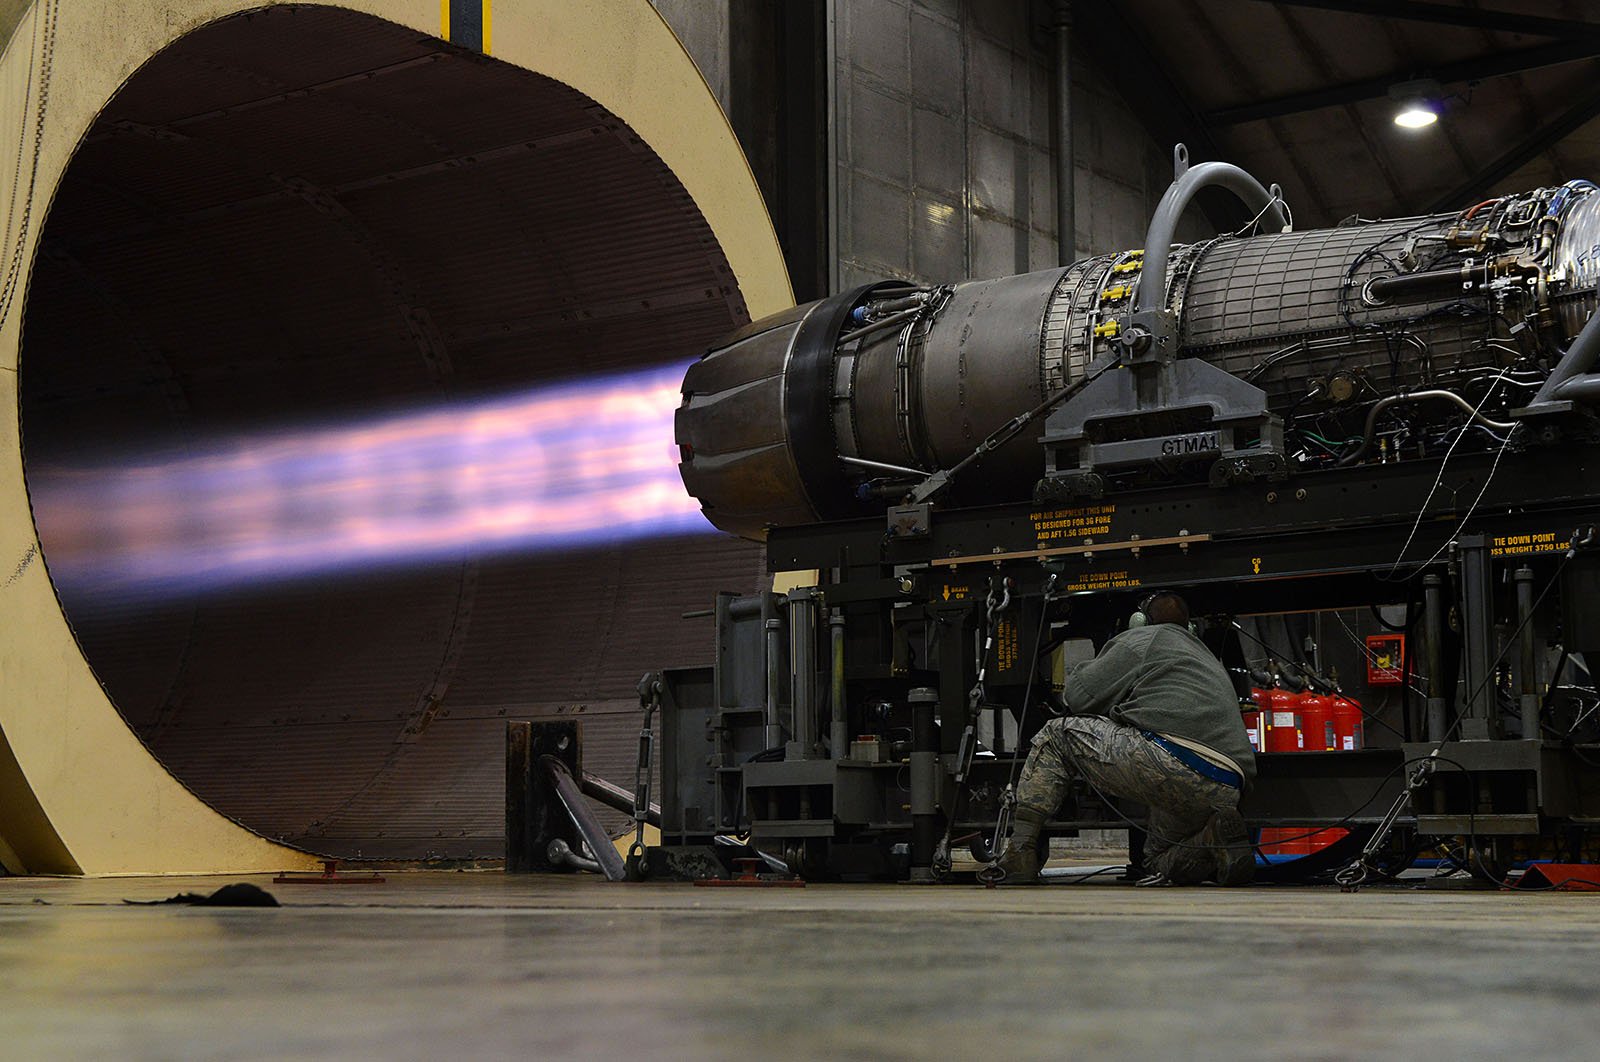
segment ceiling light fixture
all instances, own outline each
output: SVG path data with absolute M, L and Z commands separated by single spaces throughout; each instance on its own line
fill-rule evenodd
M 1419 129 L 1427 126 L 1437 121 L 1437 115 L 1425 101 L 1413 101 L 1404 105 L 1403 109 L 1396 113 L 1393 120 L 1395 124 L 1408 129 Z
M 1398 103 L 1399 107 L 1393 119 L 1396 125 L 1413 130 L 1427 127 L 1437 122 L 1442 86 L 1436 81 L 1429 78 L 1397 84 L 1389 89 L 1389 97 Z

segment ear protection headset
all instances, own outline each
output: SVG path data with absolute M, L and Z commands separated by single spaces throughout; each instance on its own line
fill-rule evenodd
M 1139 601 L 1134 612 L 1128 617 L 1127 626 L 1131 629 L 1150 625 L 1154 623 L 1148 613 L 1149 606 L 1165 592 L 1158 591 L 1147 595 Z
M 1155 622 L 1149 614 L 1149 608 L 1157 599 L 1166 596 L 1177 596 L 1172 591 L 1164 590 L 1158 590 L 1141 599 L 1133 613 L 1129 617 L 1126 626 L 1130 629 L 1153 625 Z M 1187 626 L 1191 633 L 1198 633 L 1197 624 L 1191 619 Z

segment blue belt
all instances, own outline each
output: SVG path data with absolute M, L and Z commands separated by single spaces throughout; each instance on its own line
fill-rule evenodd
M 1238 773 L 1218 766 L 1192 750 L 1148 731 L 1141 731 L 1142 735 L 1172 755 L 1178 761 L 1209 780 L 1238 789 L 1242 787 L 1242 778 Z

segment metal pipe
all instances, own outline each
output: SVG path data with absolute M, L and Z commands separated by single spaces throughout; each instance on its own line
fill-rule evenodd
M 1592 404 L 1600 402 L 1600 373 L 1588 373 L 1583 375 L 1570 377 L 1555 390 L 1554 397 L 1560 400 L 1578 401 Z M 1598 312 L 1595 317 L 1600 317 Z
M 728 601 L 727 610 L 730 619 L 750 618 L 760 614 L 764 611 L 765 604 L 763 595 L 757 595 L 734 598 Z
M 1534 571 L 1525 565 L 1516 569 L 1513 576 L 1515 586 L 1519 631 L 1517 676 L 1519 689 L 1519 706 L 1523 739 L 1540 738 L 1540 718 L 1541 699 L 1538 692 L 1535 634 L 1532 619 L 1534 595 L 1533 585 Z
M 912 720 L 912 746 L 909 775 L 912 830 L 910 853 L 910 882 L 915 883 L 931 883 L 935 880 L 932 871 L 933 858 L 940 836 L 937 813 L 938 789 L 939 730 L 936 715 L 939 696 L 936 689 L 919 687 L 908 693 Z
M 1427 693 L 1425 731 L 1428 741 L 1442 741 L 1446 732 L 1447 721 L 1446 717 L 1447 701 L 1443 694 L 1447 681 L 1443 673 L 1443 651 L 1442 646 L 1445 625 L 1443 599 L 1443 578 L 1431 573 L 1423 578 L 1424 593 Z
M 1175 159 L 1181 172 L 1168 188 L 1157 208 L 1147 232 L 1142 271 L 1135 308 L 1136 312 L 1164 309 L 1166 302 L 1166 286 L 1169 254 L 1181 216 L 1199 192 L 1207 187 L 1220 187 L 1235 194 L 1249 210 L 1263 214 L 1281 231 L 1288 228 L 1289 222 L 1281 201 L 1244 170 L 1229 163 L 1206 162 L 1187 169 L 1187 150 L 1181 143 L 1175 150 Z
M 852 317 L 864 321 L 864 314 L 868 311 L 878 314 L 890 314 L 921 307 L 924 300 L 921 294 L 914 294 L 895 298 L 885 298 L 873 299 L 853 313 Z
M 785 667 L 783 648 L 783 622 L 781 618 L 773 617 L 766 620 L 764 626 L 766 637 L 765 648 L 767 681 L 765 712 L 765 748 L 769 750 L 781 748 L 784 744 L 784 728 L 781 714 L 780 691 L 784 683 Z
M 1463 680 L 1467 700 L 1457 705 L 1459 736 L 1465 740 L 1482 740 L 1500 736 L 1495 691 L 1492 685 L 1498 660 L 1493 605 L 1492 564 L 1487 536 L 1481 535 L 1459 535 L 1456 540 L 1460 559 L 1457 603 L 1463 647 Z
M 790 591 L 787 595 L 789 638 L 791 740 L 787 746 L 786 759 L 810 759 L 816 757 L 817 731 L 817 601 L 815 588 L 801 587 Z
M 1477 408 L 1455 393 L 1447 390 L 1430 389 L 1382 398 L 1373 404 L 1366 419 L 1363 440 L 1360 447 L 1348 456 L 1340 459 L 1340 465 L 1354 464 L 1369 450 L 1375 436 L 1377 420 L 1383 411 L 1397 404 L 1434 400 L 1444 400 L 1452 402 L 1470 415 L 1473 421 L 1495 430 L 1508 431 L 1517 426 L 1513 423 L 1493 420 L 1482 415 Z
M 635 808 L 633 793 L 606 780 L 584 771 L 579 779 L 580 788 L 584 795 L 604 805 L 624 814 L 632 816 Z M 659 828 L 661 824 L 661 806 L 652 801 L 647 812 L 647 822 Z
M 870 470 L 879 471 L 920 479 L 928 475 L 928 472 L 892 464 L 843 455 L 838 458 L 845 464 Z
M 1065 266 L 1075 261 L 1075 152 L 1073 134 L 1071 72 L 1072 0 L 1056 0 L 1054 9 L 1056 54 L 1055 79 L 1057 147 L 1056 170 L 1056 219 L 1058 235 L 1058 264 Z
M 1464 284 L 1470 283 L 1474 276 L 1481 275 L 1482 270 L 1474 271 L 1465 265 L 1457 268 L 1377 277 L 1367 283 L 1363 291 L 1363 301 L 1368 305 L 1385 305 L 1393 301 L 1419 301 L 1459 294 Z
M 909 321 L 919 315 L 922 311 L 922 305 L 914 308 L 896 313 L 877 321 L 865 325 L 855 330 L 840 336 L 838 340 L 838 345 L 842 346 L 870 335 Z
M 1562 398 L 1574 398 L 1578 396 L 1562 394 L 1558 396 L 1557 391 L 1565 391 L 1567 385 L 1593 373 L 1600 354 L 1600 313 L 1594 313 L 1580 331 L 1539 391 L 1529 403 L 1530 407 Z M 1589 390 L 1581 385 L 1577 390 L 1587 395 Z
M 540 758 L 540 763 L 563 805 L 574 823 L 581 838 L 595 856 L 601 870 L 609 881 L 625 881 L 626 873 L 622 857 L 590 808 L 579 786 L 565 763 L 555 757 L 547 755 Z
M 1538 268 L 1508 256 L 1494 259 L 1476 260 L 1469 258 L 1457 266 L 1435 270 L 1379 276 L 1369 281 L 1362 291 L 1363 302 L 1370 306 L 1381 306 L 1393 301 L 1419 301 L 1460 295 L 1463 291 L 1480 290 L 1496 279 L 1519 274 L 1525 277 L 1536 279 L 1543 275 Z
M 841 611 L 835 607 L 829 619 L 831 646 L 831 681 L 830 686 L 831 714 L 830 741 L 833 760 L 847 759 L 849 748 L 845 674 L 845 619 Z

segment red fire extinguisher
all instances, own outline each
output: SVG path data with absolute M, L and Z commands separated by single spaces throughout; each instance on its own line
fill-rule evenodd
M 1336 748 L 1336 727 L 1332 699 L 1313 688 L 1309 688 L 1299 695 L 1299 710 L 1301 717 L 1302 751 L 1328 751 Z
M 1352 751 L 1364 748 L 1364 713 L 1360 704 L 1336 690 L 1331 699 L 1331 709 L 1335 748 L 1342 751 Z
M 1299 695 L 1278 685 L 1269 691 L 1268 706 L 1263 744 L 1266 752 L 1297 752 L 1302 748 L 1300 725 Z

